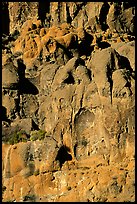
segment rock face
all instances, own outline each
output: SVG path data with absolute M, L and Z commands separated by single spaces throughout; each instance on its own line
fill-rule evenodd
M 2 167 L 3 201 L 34 202 L 67 202 L 135 202 L 135 196 L 135 46 L 134 31 L 135 5 L 127 2 L 120 3 L 86 2 L 52 2 L 48 3 L 28 2 L 10 2 L 3 4 L 3 14 L 8 13 L 10 22 L 9 27 L 3 26 L 3 32 L 2 45 Z

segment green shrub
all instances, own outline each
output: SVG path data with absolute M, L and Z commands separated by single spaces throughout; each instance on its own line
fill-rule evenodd
M 45 137 L 45 133 L 47 133 L 43 130 L 39 130 L 38 134 L 38 138 L 39 140 L 43 140 Z
M 43 130 L 37 130 L 39 131 L 35 131 L 31 132 L 31 135 L 30 140 L 33 141 L 39 140 L 43 140 L 45 137 L 46 132 Z
M 32 135 L 30 138 L 31 141 L 36 141 L 38 138 L 38 136 L 36 135 Z
M 20 142 L 27 142 L 28 140 L 27 136 L 28 136 L 26 132 L 24 131 L 26 130 L 21 130 L 17 132 L 14 132 L 10 137 L 8 141 L 8 143 L 12 145 L 15 144 L 16 144 Z

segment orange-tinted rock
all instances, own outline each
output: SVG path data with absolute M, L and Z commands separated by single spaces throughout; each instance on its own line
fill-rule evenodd
M 10 36 L 2 36 L 2 55 L 3 59 L 2 76 L 2 118 L 3 122 L 2 141 L 2 167 L 3 201 L 36 202 L 118 202 L 135 202 L 135 196 L 135 91 L 135 58 L 134 53 L 135 49 L 134 36 L 134 3 L 72 2 L 29 3 L 25 2 L 13 3 L 9 2 Z M 17 144 L 8 145 L 10 139 L 16 139 Z M 20 32 L 15 36 L 14 28 Z M 19 142 L 21 139 L 30 141 Z M 19 131 L 25 129 L 24 134 Z

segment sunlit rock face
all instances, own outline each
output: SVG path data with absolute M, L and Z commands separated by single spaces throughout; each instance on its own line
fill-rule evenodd
M 71 202 L 135 202 L 135 197 L 135 32 L 135 3 L 121 2 L 53 2 L 2 2 L 2 9 L 2 78 L 2 192 L 3 202 Z

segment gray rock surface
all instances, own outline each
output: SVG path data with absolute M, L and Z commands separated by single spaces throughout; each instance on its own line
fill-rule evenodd
M 36 202 L 64 202 L 68 201 L 79 202 L 135 202 L 135 196 L 135 82 L 135 46 L 134 27 L 135 7 L 133 3 L 125 2 L 120 3 L 112 2 L 48 2 L 42 3 L 10 2 L 3 5 L 5 10 L 8 4 L 10 23 L 10 35 L 3 38 L 2 46 L 2 147 L 3 201 Z M 18 29 L 18 35 L 15 34 Z

